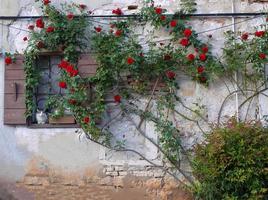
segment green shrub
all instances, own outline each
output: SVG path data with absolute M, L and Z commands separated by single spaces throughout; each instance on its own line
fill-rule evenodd
M 224 128 L 215 128 L 212 133 L 207 136 L 205 142 L 195 148 L 195 154 L 193 164 L 193 171 L 197 181 L 194 188 L 196 199 L 211 200 L 246 200 L 268 199 L 268 129 L 262 128 L 259 124 L 237 123 L 233 122 Z

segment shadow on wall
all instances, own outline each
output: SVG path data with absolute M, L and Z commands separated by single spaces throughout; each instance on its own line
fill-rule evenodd
M 14 196 L 13 198 L 13 194 L 12 196 L 6 189 L 0 187 L 0 200 L 17 200 Z
M 34 194 L 33 194 L 29 192 L 25 189 L 21 188 L 18 188 L 14 183 L 4 182 L 0 181 L 0 200 L 34 200 Z
M 1 148 L 0 155 L 0 178 L 6 180 L 17 180 L 24 176 L 25 172 L 23 167 L 26 163 L 29 158 L 29 153 L 25 147 L 17 145 L 17 139 L 14 130 L 14 128 L 4 127 L 0 127 L 1 128 L 0 135 L 0 144 Z

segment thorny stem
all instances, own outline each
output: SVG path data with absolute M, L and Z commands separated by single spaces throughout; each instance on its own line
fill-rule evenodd
M 229 97 L 235 94 L 236 93 L 241 92 L 240 90 L 236 90 L 232 92 L 226 96 L 222 104 L 221 105 L 218 115 L 217 123 L 220 124 L 221 115 L 223 110 L 223 108 L 225 104 Z M 261 90 L 258 92 L 254 91 L 256 90 L 252 90 L 248 89 L 243 91 L 246 92 L 254 92 L 256 93 L 252 96 L 251 96 L 244 101 L 239 107 L 240 110 L 241 108 L 247 101 L 253 97 L 257 96 L 259 94 L 263 94 L 264 91 L 268 89 L 268 88 L 264 88 L 266 89 Z M 263 85 L 258 88 L 257 89 L 257 90 L 263 86 Z
M 187 181 L 193 185 L 194 183 L 189 176 L 184 173 L 178 166 L 177 168 L 177 164 L 174 161 L 170 160 L 168 155 L 165 152 L 157 143 L 147 136 L 146 135 L 136 124 L 130 116 L 129 117 L 127 112 L 126 115 L 130 122 L 132 122 L 132 123 L 140 134 L 148 140 L 155 146 L 157 147 L 160 152 L 164 155 L 175 168 L 187 179 Z
M 144 112 L 146 112 L 147 111 L 152 100 L 157 86 L 160 78 L 158 77 L 154 85 L 153 90 L 150 97 L 148 102 L 145 108 Z M 138 128 L 140 128 L 144 120 L 144 118 L 142 117 L 139 124 L 138 123 Z
M 251 98 L 255 98 L 254 97 L 259 95 L 260 94 L 261 94 L 267 90 L 268 90 L 268 88 L 265 88 L 259 91 L 256 91 L 254 94 L 249 97 L 241 104 L 240 103 L 239 109 L 241 109 L 245 103 L 247 103 Z
M 102 132 L 107 126 L 108 126 L 122 114 L 122 111 L 119 112 L 119 113 L 106 123 L 101 129 Z

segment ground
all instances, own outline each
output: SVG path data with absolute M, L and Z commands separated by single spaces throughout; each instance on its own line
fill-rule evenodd
M 170 192 L 166 193 L 162 191 L 157 194 L 152 194 L 156 192 L 147 188 L 133 187 L 127 186 L 123 188 L 117 188 L 110 186 L 105 186 L 97 185 L 93 183 L 82 186 L 77 186 L 57 184 L 50 184 L 46 186 L 42 185 L 26 185 L 22 183 L 8 183 L 2 181 L 0 184 L 0 200 L 75 200 L 139 200 L 191 200 L 190 195 L 183 191 L 178 189 L 177 191 Z

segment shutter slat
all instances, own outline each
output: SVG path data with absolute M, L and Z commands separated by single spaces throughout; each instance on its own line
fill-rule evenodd
M 5 109 L 26 109 L 25 101 L 25 97 L 24 94 L 17 94 L 17 98 L 15 92 L 14 94 L 5 94 L 5 101 L 4 103 Z
M 17 93 L 20 94 L 24 94 L 25 92 L 25 85 L 24 87 L 25 81 L 23 80 L 6 80 L 5 83 L 5 93 L 8 94 L 13 94 L 15 90 L 15 84 L 17 84 Z
M 26 124 L 25 113 L 25 109 L 4 109 L 4 124 L 9 125 L 24 125 Z
M 79 74 L 82 78 L 91 77 L 95 75 L 98 66 L 96 61 L 93 55 L 91 54 L 84 54 L 82 55 L 81 55 L 79 60 L 78 62 L 78 66 Z

